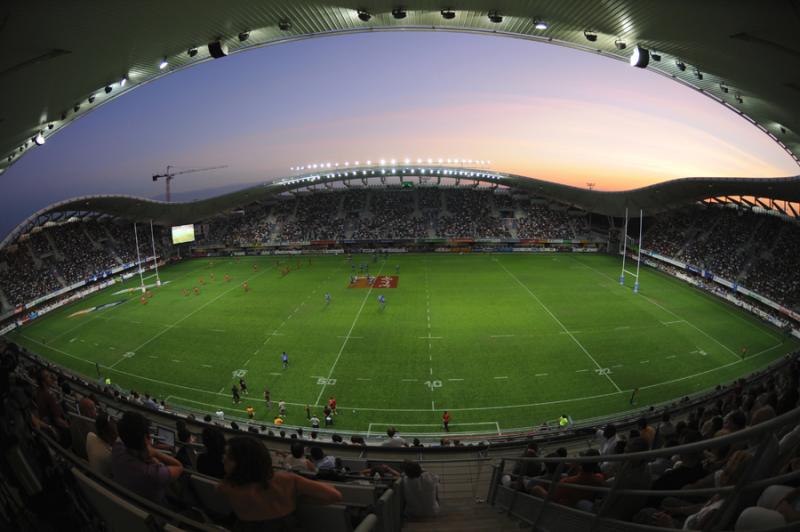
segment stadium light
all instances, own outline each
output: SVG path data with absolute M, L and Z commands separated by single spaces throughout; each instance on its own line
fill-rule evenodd
M 632 54 L 630 58 L 630 65 L 634 67 L 641 68 L 646 68 L 649 63 L 650 58 L 650 54 L 648 50 L 644 48 L 637 44 L 634 49 Z
M 502 23 L 503 19 L 503 17 L 501 13 L 497 10 L 491 10 L 493 11 L 489 11 L 487 15 L 490 22 L 497 24 Z
M 244 42 L 248 40 L 250 36 L 250 30 L 246 30 L 238 34 L 238 38 L 240 42 Z
M 650 52 L 650 56 L 653 61 L 660 62 L 661 60 L 661 54 L 654 50 L 651 50 Z
M 190 58 L 197 56 L 198 50 L 196 47 L 191 47 L 193 48 L 188 49 L 187 54 Z
M 616 39 L 614 43 L 616 48 L 619 50 L 622 50 L 626 48 L 627 46 L 625 42 L 620 39 Z
M 698 71 L 700 70 L 696 68 L 694 70 L 694 76 L 699 80 L 703 80 L 703 76 L 702 72 Z
M 537 17 L 535 17 L 533 23 L 535 29 L 543 31 L 543 30 L 547 30 L 549 26 L 546 22 Z
M 442 9 L 440 12 L 441 16 L 446 20 L 451 20 L 455 19 L 456 15 L 455 11 L 451 9 Z
M 368 12 L 364 10 L 357 10 L 357 15 L 360 20 L 364 22 L 368 22 L 371 18 L 371 14 Z
M 729 88 L 724 83 L 720 83 L 720 90 L 724 93 L 726 94 L 729 93 Z
M 584 33 L 584 37 L 590 42 L 596 42 L 598 37 L 597 33 L 593 31 L 589 30 L 585 30 Z
M 396 7 L 398 8 L 393 9 L 391 13 L 395 19 L 402 19 L 406 18 L 407 14 L 407 12 L 404 8 L 400 7 Z
M 224 44 L 218 40 L 212 42 L 207 45 L 209 53 L 212 57 L 216 59 L 226 57 L 228 54 L 228 46 Z
M 120 88 L 124 88 L 127 82 L 127 77 L 123 77 L 120 81 Z
M 94 94 L 91 94 L 88 98 L 88 103 L 93 104 L 96 98 L 96 96 Z
M 292 28 L 291 27 L 291 23 L 288 19 L 284 19 L 280 21 L 279 20 L 278 26 L 281 31 L 287 31 Z
M 108 94 L 113 90 L 111 86 L 109 85 L 107 85 L 106 87 L 105 85 L 104 91 L 107 95 Z
M 686 65 L 680 60 L 676 60 L 676 62 L 675 63 L 677 68 L 682 72 L 686 70 Z
M 159 69 L 161 70 L 165 69 L 168 65 L 168 62 L 165 56 L 159 64 Z
M 36 145 L 40 146 L 45 144 L 46 140 L 42 133 L 40 132 L 33 139 Z

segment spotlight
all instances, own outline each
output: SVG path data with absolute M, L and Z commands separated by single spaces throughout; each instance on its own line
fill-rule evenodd
M 786 130 L 785 127 L 781 126 L 780 127 L 781 134 L 785 135 L 786 134 Z
M 396 7 L 398 8 L 393 9 L 391 13 L 395 19 L 402 19 L 406 18 L 407 14 L 407 12 L 404 8 L 400 7 Z
M 630 65 L 634 67 L 641 68 L 646 68 L 649 63 L 650 55 L 649 51 L 637 44 L 634 49 L 632 54 L 630 58 Z
M 46 140 L 42 133 L 40 133 L 33 139 L 35 143 L 35 144 L 39 146 L 44 145 Z
M 61 117 L 61 121 L 66 120 L 67 116 L 67 112 L 62 112 Z
M 440 13 L 444 20 L 451 20 L 455 19 L 456 15 L 455 11 L 454 11 L 450 9 L 442 9 Z
M 49 131 L 50 130 L 54 129 L 54 124 L 50 123 L 48 126 Z
M 683 72 L 684 71 L 686 70 L 686 64 L 679 60 L 676 60 L 675 64 L 678 69 Z
M 228 49 L 226 45 L 221 42 L 222 41 L 217 40 L 212 42 L 208 44 L 208 50 L 210 55 L 214 58 L 222 58 L 228 55 Z
M 661 54 L 655 51 L 651 50 L 650 53 L 650 58 L 655 61 L 660 62 L 662 57 Z
M 108 94 L 112 91 L 112 87 L 109 85 L 108 85 L 104 88 L 104 92 L 107 94 Z
M 743 99 L 740 93 L 737 92 L 735 95 L 735 99 L 739 104 L 743 104 Z
M 249 39 L 250 34 L 250 30 L 247 30 L 238 34 L 238 38 L 240 42 L 243 42 Z
M 720 83 L 720 88 L 722 92 L 726 94 L 729 93 L 729 89 L 724 83 Z
M 80 105 L 78 104 L 76 104 L 73 109 L 76 114 L 79 111 L 80 107 Z
M 291 22 L 288 20 L 284 19 L 284 20 L 279 21 L 278 26 L 281 31 L 288 31 L 291 27 Z
M 616 39 L 614 43 L 616 48 L 619 50 L 622 50 L 626 48 L 627 46 L 625 42 L 619 39 Z
M 168 62 L 166 58 L 164 58 L 159 64 L 159 69 L 161 70 L 165 69 L 168 65 Z
M 598 38 L 598 34 L 594 32 L 589 30 L 585 30 L 584 33 L 585 38 L 590 42 L 596 42 Z
M 703 80 L 703 74 L 698 70 L 700 69 L 695 68 L 694 72 L 694 76 L 699 80 Z
M 198 50 L 196 47 L 192 47 L 187 51 L 187 55 L 191 58 L 196 56 L 198 52 Z
M 487 15 L 490 22 L 495 23 L 495 24 L 502 23 L 503 19 L 503 17 L 501 13 L 497 10 L 491 10 L 493 11 L 489 11 Z
M 371 19 L 372 15 L 368 12 L 365 10 L 358 10 L 357 15 L 360 20 L 364 22 L 368 22 Z
M 124 88 L 127 82 L 127 77 L 125 77 L 121 79 L 120 83 L 120 87 L 123 88 Z
M 538 30 L 542 30 L 540 31 L 546 30 L 549 28 L 548 24 L 537 17 L 533 20 L 534 29 Z
M 88 97 L 88 101 L 90 104 L 94 103 L 95 99 L 96 98 L 94 94 Z

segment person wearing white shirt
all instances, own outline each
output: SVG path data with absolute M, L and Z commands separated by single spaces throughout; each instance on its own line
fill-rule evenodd
M 417 462 L 407 461 L 403 465 L 404 475 L 403 488 L 406 505 L 405 512 L 408 517 L 433 517 L 439 513 L 438 490 L 439 479 L 436 475 L 423 470 Z
M 112 454 L 112 446 L 117 439 L 117 432 L 115 422 L 109 418 L 108 414 L 100 412 L 95 419 L 96 432 L 91 432 L 87 433 L 86 442 L 86 451 L 90 467 L 93 472 L 111 478 L 112 476 L 111 460 Z

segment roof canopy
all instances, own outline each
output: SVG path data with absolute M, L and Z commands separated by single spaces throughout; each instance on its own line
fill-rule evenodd
M 394 168 L 379 165 L 334 170 L 297 176 L 255 186 L 203 200 L 189 202 L 169 203 L 139 197 L 116 195 L 101 195 L 78 197 L 53 204 L 33 214 L 10 232 L 0 244 L 0 249 L 15 241 L 17 237 L 50 220 L 60 220 L 107 215 L 137 221 L 151 221 L 165 225 L 177 225 L 201 221 L 224 211 L 271 199 L 280 194 L 308 188 L 331 187 L 336 183 L 367 185 L 370 180 L 383 180 L 393 177 L 414 182 L 428 181 L 473 184 L 487 183 L 493 186 L 504 186 L 594 213 L 611 216 L 624 216 L 626 209 L 635 217 L 640 209 L 649 215 L 711 198 L 740 197 L 761 198 L 796 203 L 800 202 L 800 176 L 771 179 L 743 178 L 687 178 L 669 181 L 629 191 L 609 192 L 584 189 L 528 177 L 491 171 L 484 169 L 455 168 L 444 166 L 411 166 L 399 165 Z M 751 201 L 749 205 L 756 206 L 759 202 Z
M 34 146 L 37 135 L 46 138 L 81 116 L 136 87 L 180 69 L 211 59 L 210 53 L 237 52 L 247 48 L 315 36 L 375 30 L 439 30 L 473 32 L 520 37 L 578 48 L 627 61 L 637 43 L 651 51 L 649 68 L 696 88 L 755 123 L 797 159 L 800 154 L 800 8 L 795 0 L 779 2 L 670 0 L 462 0 L 458 2 L 409 1 L 247 0 L 138 1 L 122 0 L 83 2 L 10 0 L 5 7 L 0 36 L 0 77 L 3 89 L 0 116 L 0 172 Z M 451 12 L 441 10 L 445 4 L 454 6 Z M 406 8 L 392 13 L 402 3 Z

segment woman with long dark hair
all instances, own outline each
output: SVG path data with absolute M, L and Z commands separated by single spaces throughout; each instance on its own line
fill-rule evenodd
M 293 473 L 282 471 L 273 471 L 271 457 L 268 450 L 257 440 L 247 437 L 236 437 L 228 441 L 224 458 L 225 478 L 218 488 L 219 492 L 227 497 L 239 521 L 235 529 L 239 531 L 280 532 L 294 530 L 296 521 L 294 516 L 298 497 L 302 496 L 306 502 L 321 504 L 332 504 L 342 501 L 342 494 L 331 485 L 307 479 Z

